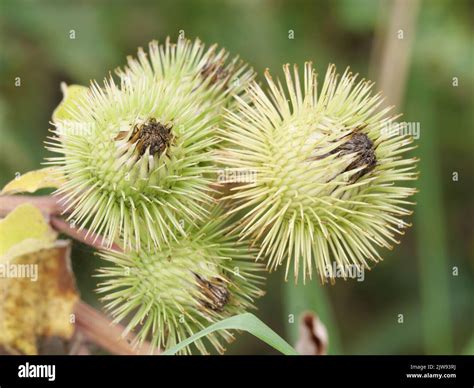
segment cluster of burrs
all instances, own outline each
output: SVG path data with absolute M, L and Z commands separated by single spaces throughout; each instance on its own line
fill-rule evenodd
M 371 84 L 346 71 L 339 80 L 333 66 L 329 67 L 322 86 L 318 87 L 315 71 L 310 63 L 305 64 L 302 81 L 296 67 L 284 66 L 285 86 L 265 72 L 268 88 L 266 92 L 254 81 L 255 72 L 237 58 L 230 59 L 227 52 L 214 46 L 207 48 L 198 40 L 179 39 L 175 45 L 168 40 L 162 45 L 152 42 L 147 53 L 140 49 L 136 58 L 129 58 L 126 66 L 101 84 L 95 83 L 67 95 L 53 116 L 54 130 L 46 147 L 60 155 L 49 159 L 67 180 L 57 192 L 71 221 L 101 239 L 106 248 L 99 255 L 109 263 L 98 272 L 101 279 L 98 290 L 117 321 L 127 320 L 126 332 L 135 330 L 137 346 L 145 340 L 162 349 L 172 346 L 212 323 L 247 310 L 262 293 L 260 287 L 265 267 L 258 262 L 265 259 L 269 271 L 285 264 L 287 277 L 291 268 L 296 281 L 301 270 L 304 280 L 316 271 L 324 282 L 335 278 L 332 263 L 368 268 L 371 262 L 381 260 L 375 246 L 390 247 L 408 225 L 402 218 L 410 214 L 407 199 L 415 189 L 399 185 L 401 181 L 416 179 L 415 160 L 401 157 L 412 147 L 410 137 L 383 131 L 395 118 L 387 115 L 389 109 L 380 109 L 381 95 L 371 95 Z M 231 332 L 222 331 L 206 338 L 220 353 L 224 349 L 219 339 L 232 340 Z M 200 352 L 206 352 L 205 343 L 201 339 L 195 343 Z M 230 172 L 231 179 L 216 179 L 222 171 Z M 233 179 L 251 174 L 252 179 Z

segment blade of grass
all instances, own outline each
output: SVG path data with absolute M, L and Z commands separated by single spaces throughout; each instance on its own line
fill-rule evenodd
M 286 355 L 297 355 L 297 353 L 290 345 L 259 319 L 254 315 L 250 313 L 243 313 L 220 321 L 195 334 L 171 348 L 162 353 L 162 355 L 172 355 L 201 338 L 217 330 L 230 330 L 228 329 L 242 330 L 246 331 L 258 338 L 282 353 Z
M 435 106 L 432 99 L 436 94 L 436 90 L 430 90 L 431 80 L 425 79 L 426 75 L 419 73 L 414 79 L 412 86 L 418 98 L 418 106 L 416 112 L 412 112 L 407 117 L 416 117 L 422 124 L 422 131 L 417 152 L 420 159 L 419 169 L 421 172 L 418 184 L 420 191 L 416 197 L 417 207 L 415 213 L 415 225 L 417 236 L 417 247 L 419 256 L 424 343 L 426 354 L 452 354 L 451 304 L 449 296 L 449 268 L 446 237 L 446 219 L 444 215 L 441 183 L 439 173 L 440 169 L 436 128 L 437 127 L 433 118 L 436 114 L 431 107 Z
M 474 355 L 474 336 L 472 336 L 470 341 L 465 348 L 463 352 L 463 355 Z

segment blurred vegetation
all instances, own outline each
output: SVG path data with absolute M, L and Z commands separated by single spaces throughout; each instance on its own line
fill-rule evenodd
M 402 111 L 406 121 L 421 122 L 421 136 L 414 154 L 421 157 L 418 204 L 412 219 L 414 226 L 402 239 L 402 244 L 391 252 L 384 252 L 385 261 L 366 274 L 365 282 L 340 281 L 334 286 L 320 286 L 315 279 L 311 285 L 295 287 L 284 281 L 281 272 L 269 276 L 266 295 L 259 303 L 258 316 L 283 336 L 294 341 L 298 322 L 291 323 L 289 317 L 305 310 L 315 310 L 329 328 L 332 353 L 357 354 L 472 353 L 474 319 L 473 288 L 474 241 L 473 237 L 474 95 L 473 26 L 474 1 L 427 0 L 422 2 L 417 21 L 416 34 Z M 216 42 L 248 61 L 261 75 L 266 66 L 278 74 L 283 63 L 302 63 L 311 59 L 322 74 L 330 63 L 335 63 L 341 71 L 348 65 L 364 77 L 368 77 L 375 33 L 387 20 L 391 2 L 373 0 L 309 1 L 130 1 L 2 1 L 0 7 L 0 185 L 4 185 L 16 173 L 38 168 L 47 154 L 42 145 L 47 135 L 52 111 L 61 99 L 60 82 L 86 84 L 92 79 L 102 80 L 113 69 L 124 64 L 126 55 L 135 54 L 137 46 L 146 46 L 151 39 L 163 40 L 168 35 L 176 39 L 181 29 L 188 38 L 198 37 L 210 44 Z M 74 267 L 83 299 L 98 306 L 94 291 L 96 279 L 91 277 L 98 263 L 89 247 L 75 243 L 73 251 Z M 229 348 L 230 353 L 249 354 L 274 353 L 249 335 L 243 334 Z M 452 87 L 453 77 L 459 77 L 459 87 Z M 404 324 L 398 323 L 398 314 L 404 314 Z M 459 181 L 452 181 L 453 172 L 459 173 Z M 21 87 L 15 86 L 16 76 L 21 78 Z M 455 265 L 459 270 L 458 277 L 452 274 Z M 289 39 L 289 30 L 294 30 L 294 39 Z M 70 39 L 71 30 L 75 31 L 75 39 Z

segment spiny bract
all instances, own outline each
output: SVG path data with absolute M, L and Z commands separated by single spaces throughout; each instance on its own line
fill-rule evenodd
M 114 266 L 100 269 L 100 277 L 105 278 L 97 290 L 105 295 L 103 299 L 117 322 L 131 315 L 125 334 L 131 330 L 137 331 L 136 341 L 138 345 L 149 338 L 153 347 L 168 349 L 205 327 L 224 318 L 247 311 L 253 304 L 253 300 L 263 294 L 258 287 L 262 280 L 258 273 L 264 269 L 255 261 L 256 251 L 249 248 L 247 241 L 239 242 L 236 237 L 226 234 L 230 231 L 224 225 L 222 215 L 216 207 L 207 222 L 201 226 L 187 228 L 187 237 L 180 237 L 179 241 L 152 252 L 144 250 L 122 253 L 114 251 L 105 251 L 99 254 Z M 219 331 L 206 337 L 218 352 L 225 351 L 219 340 L 219 335 L 229 342 L 233 337 L 229 331 Z M 204 343 L 200 340 L 194 343 L 200 352 L 207 353 Z M 186 348 L 183 353 L 189 353 L 190 349 Z
M 81 228 L 89 226 L 89 232 L 101 233 L 109 246 L 115 240 L 121 240 L 127 249 L 138 249 L 143 245 L 149 248 L 169 243 L 183 234 L 182 221 L 192 223 L 205 217 L 204 204 L 210 200 L 209 189 L 214 151 L 218 146 L 217 127 L 222 118 L 222 110 L 233 103 L 232 96 L 241 93 L 255 74 L 236 58 L 228 62 L 228 53 L 213 46 L 206 51 L 204 46 L 198 39 L 194 43 L 180 38 L 177 44 L 151 42 L 148 56 L 140 48 L 137 59 L 129 58 L 127 68 L 117 71 L 119 78 L 118 85 L 112 77 L 104 81 L 103 88 L 94 82 L 89 88 L 74 89 L 74 97 L 65 99 L 53 116 L 54 135 L 47 144 L 50 150 L 62 154 L 58 157 L 49 158 L 49 164 L 55 164 L 68 181 L 57 192 L 70 212 L 69 220 Z
M 411 149 L 412 138 L 386 130 L 395 118 L 386 116 L 390 108 L 377 110 L 382 101 L 380 94 L 371 96 L 371 83 L 363 80 L 356 83 L 356 77 L 347 70 L 339 80 L 334 67 L 330 65 L 323 84 L 318 93 L 315 71 L 310 63 L 305 63 L 303 88 L 302 89 L 296 65 L 292 76 L 289 65 L 284 66 L 287 93 L 280 82 L 275 83 L 267 71 L 265 75 L 269 86 L 269 96 L 254 82 L 249 89 L 251 103 L 241 100 L 238 112 L 227 112 L 227 128 L 221 135 L 228 145 L 219 160 L 229 169 L 256 172 L 254 181 L 235 187 L 230 197 L 236 203 L 232 212 L 241 212 L 242 218 L 239 228 L 242 236 L 255 238 L 261 242 L 259 256 L 268 256 L 268 267 L 273 270 L 286 260 L 286 277 L 292 266 L 296 282 L 302 263 L 303 279 L 311 276 L 315 265 L 323 283 L 337 276 L 335 269 L 350 266 L 369 268 L 367 260 L 377 262 L 381 258 L 374 246 L 391 247 L 391 243 L 397 243 L 396 234 L 403 234 L 403 229 L 410 225 L 401 218 L 412 213 L 404 207 L 412 204 L 404 199 L 414 193 L 415 189 L 403 186 L 398 182 L 416 179 L 416 159 L 402 158 L 402 154 Z

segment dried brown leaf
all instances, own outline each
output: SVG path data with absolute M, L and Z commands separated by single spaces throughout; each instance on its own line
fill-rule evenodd
M 300 316 L 299 337 L 295 347 L 298 353 L 302 355 L 323 355 L 327 354 L 328 344 L 328 333 L 326 328 L 317 315 L 311 312 L 305 312 Z
M 72 316 L 74 305 L 78 299 L 75 283 L 70 264 L 70 241 L 54 241 L 55 234 L 41 214 L 34 206 L 26 204 L 20 206 L 6 218 L 0 221 L 2 227 L 1 250 L 3 254 L 0 258 L 0 345 L 11 353 L 38 354 L 38 339 L 55 336 L 65 339 L 70 338 L 74 330 Z

